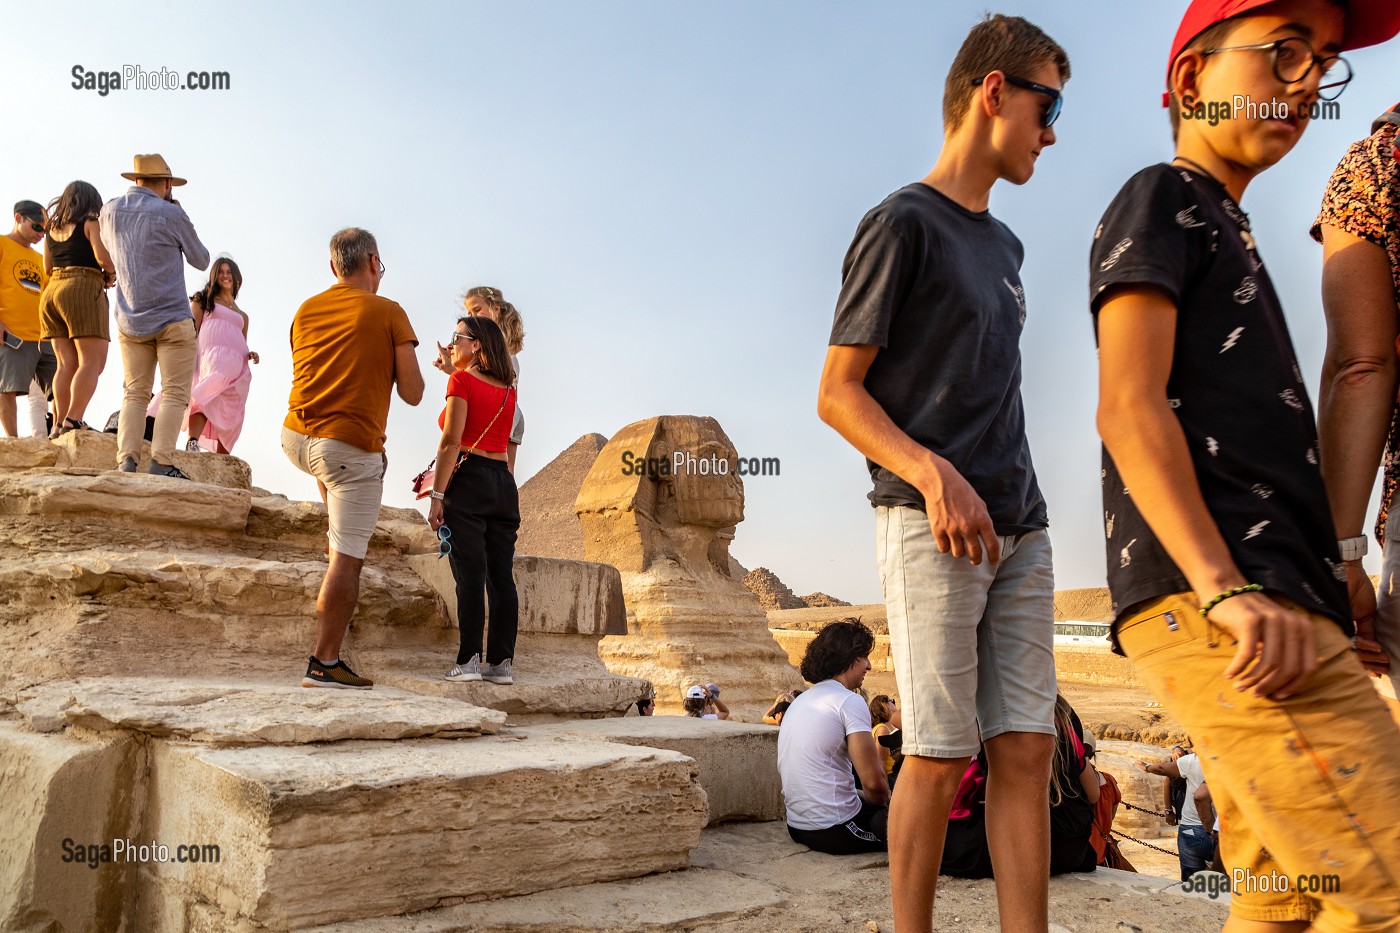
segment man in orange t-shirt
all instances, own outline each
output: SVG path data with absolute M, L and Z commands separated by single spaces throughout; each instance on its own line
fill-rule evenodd
M 361 228 L 347 228 L 336 233 L 330 242 L 331 268 L 338 284 L 302 303 L 291 324 L 293 384 L 282 436 L 283 451 L 298 468 L 316 478 L 329 518 L 329 566 L 317 600 L 317 640 L 302 686 L 369 689 L 373 681 L 355 674 L 338 655 L 357 602 L 361 569 L 379 513 L 387 461 L 384 451 L 385 432 L 392 391 L 415 407 L 424 394 L 424 381 L 415 354 L 416 336 L 401 305 L 376 295 L 385 271 L 374 236 Z

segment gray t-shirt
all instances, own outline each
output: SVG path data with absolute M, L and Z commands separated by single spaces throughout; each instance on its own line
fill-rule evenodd
M 829 343 L 833 345 L 874 345 L 881 348 L 865 378 L 865 387 L 896 425 L 914 440 L 950 461 L 985 502 L 998 535 L 1020 534 L 1048 525 L 1045 501 L 1039 489 L 1024 428 L 1019 341 L 1025 321 L 1025 296 L 1019 277 L 1024 248 L 1008 227 L 987 212 L 971 212 L 924 183 L 913 183 L 893 193 L 863 218 L 843 264 L 843 282 Z M 874 505 L 926 508 L 918 489 L 888 470 L 867 460 L 875 488 L 869 497 Z

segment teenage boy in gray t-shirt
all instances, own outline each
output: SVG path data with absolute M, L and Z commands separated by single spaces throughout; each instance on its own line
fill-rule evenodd
M 973 28 L 951 66 L 944 92 L 945 146 L 929 176 L 892 194 L 862 220 L 843 266 L 843 282 L 820 387 L 819 414 L 869 459 L 877 518 L 877 546 L 904 717 L 904 765 L 889 817 L 889 850 L 895 926 L 902 933 L 931 931 L 933 899 L 950 806 L 968 759 L 984 739 L 989 759 L 988 833 L 1004 930 L 1046 929 L 1050 817 L 1046 799 L 1054 740 L 1053 579 L 1045 503 L 1037 484 L 1024 429 L 1019 341 L 1027 310 L 1019 273 L 1024 251 L 1017 237 L 987 211 L 990 189 L 1000 179 L 1024 185 L 1043 149 L 1056 141 L 1052 125 L 1070 69 L 1066 53 L 1037 27 L 1020 18 L 995 15 Z

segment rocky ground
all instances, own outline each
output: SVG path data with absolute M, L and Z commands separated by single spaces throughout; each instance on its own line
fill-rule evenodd
M 885 855 L 833 857 L 793 845 L 782 822 L 728 824 L 706 830 L 691 857 L 692 869 L 623 882 L 591 885 L 484 903 L 461 904 L 414 916 L 335 926 L 322 933 L 526 933 L 599 933 L 603 931 L 693 931 L 697 933 L 886 933 L 894 929 L 888 894 L 888 861 Z M 1050 933 L 1158 933 L 1217 933 L 1226 918 L 1227 903 L 1183 894 L 1178 883 L 1158 877 L 1104 871 L 1050 879 Z M 984 933 L 998 932 L 994 881 L 941 878 L 936 911 L 939 929 Z

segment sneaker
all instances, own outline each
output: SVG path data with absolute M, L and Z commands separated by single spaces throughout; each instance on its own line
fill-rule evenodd
M 513 684 L 512 671 L 512 659 L 508 658 L 497 664 L 482 664 L 480 674 L 482 679 L 493 684 L 508 685 Z
M 177 467 L 173 465 L 168 466 L 161 464 L 153 458 L 149 463 L 145 472 L 149 474 L 189 480 L 190 478 Z
M 191 437 L 187 442 L 185 449 L 186 451 L 195 453 L 204 452 L 204 449 L 200 446 L 198 437 Z
M 122 472 L 127 473 L 136 473 L 136 462 L 134 458 L 130 457 L 126 457 L 117 469 Z
M 325 665 L 313 656 L 308 659 L 308 669 L 302 681 L 302 687 L 340 688 L 345 689 L 371 689 L 374 684 L 372 680 L 357 675 L 341 659 L 331 665 Z
M 458 664 L 445 673 L 444 678 L 449 681 L 460 682 L 477 682 L 483 680 L 480 668 L 480 654 L 474 654 L 469 661 L 463 664 Z

